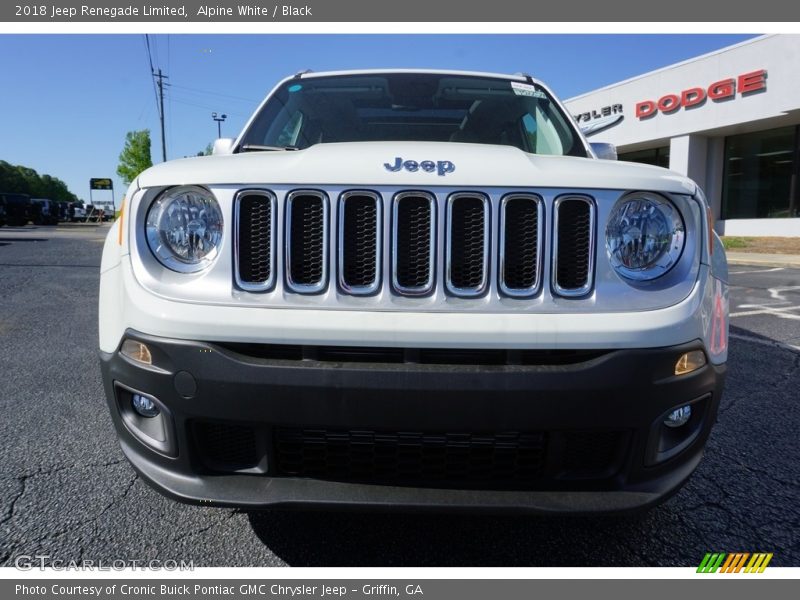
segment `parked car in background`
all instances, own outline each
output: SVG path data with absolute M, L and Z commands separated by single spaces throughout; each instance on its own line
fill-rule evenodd
M 69 203 L 68 208 L 68 216 L 67 220 L 70 222 L 84 222 L 86 219 L 86 210 L 81 206 L 75 203 Z
M 0 196 L 0 228 L 6 224 L 6 204 L 4 196 Z
M 6 223 L 10 226 L 23 226 L 27 224 L 31 218 L 32 210 L 31 197 L 25 194 L 13 193 L 1 193 L 0 197 L 4 198 L 6 215 Z
M 49 199 L 36 198 L 31 200 L 32 206 L 32 219 L 35 225 L 57 225 L 59 221 L 59 214 L 58 203 Z

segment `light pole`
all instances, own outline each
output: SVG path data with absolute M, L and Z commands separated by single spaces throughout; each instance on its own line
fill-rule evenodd
M 212 119 L 217 122 L 218 128 L 218 138 L 221 138 L 221 123 L 225 121 L 228 115 L 224 114 L 218 115 L 218 113 L 214 112 L 212 112 Z

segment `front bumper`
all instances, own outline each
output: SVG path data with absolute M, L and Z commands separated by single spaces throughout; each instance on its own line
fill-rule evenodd
M 152 353 L 153 367 L 143 367 L 117 352 L 101 354 L 104 384 L 111 413 L 126 456 L 144 479 L 165 494 L 186 502 L 255 508 L 273 505 L 340 505 L 464 509 L 486 508 L 551 513 L 624 511 L 653 505 L 675 493 L 697 465 L 716 415 L 726 366 L 708 365 L 680 378 L 673 375 L 676 360 L 685 351 L 703 348 L 699 341 L 667 348 L 615 350 L 516 364 L 472 365 L 340 360 L 304 347 L 298 356 L 267 354 L 255 347 L 165 339 L 128 331 L 125 338 L 146 342 Z M 156 399 L 163 412 L 157 427 L 130 412 L 130 397 L 135 391 Z M 678 433 L 662 426 L 663 417 L 674 408 L 693 401 L 693 419 Z

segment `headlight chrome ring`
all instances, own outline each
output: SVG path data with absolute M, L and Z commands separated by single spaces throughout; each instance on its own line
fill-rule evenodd
M 149 208 L 146 221 L 146 236 L 148 245 L 159 262 L 169 269 L 182 273 L 193 273 L 201 271 L 211 265 L 218 255 L 223 233 L 223 219 L 219 204 L 213 194 L 206 189 L 198 186 L 178 186 L 164 191 Z
M 679 260 L 685 246 L 685 228 L 683 220 L 677 208 L 666 198 L 657 194 L 646 192 L 636 192 L 624 196 L 617 204 L 610 215 L 606 230 L 606 244 L 609 261 L 617 273 L 627 279 L 640 282 L 653 280 L 667 273 Z

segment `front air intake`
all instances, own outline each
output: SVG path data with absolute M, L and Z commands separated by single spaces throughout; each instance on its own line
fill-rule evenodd
M 286 216 L 286 263 L 287 287 L 292 291 L 306 294 L 323 292 L 327 285 L 328 275 L 328 200 L 324 193 L 311 190 L 292 191 L 287 197 Z
M 591 199 L 580 196 L 557 197 L 554 205 L 553 278 L 553 291 L 558 295 L 566 297 L 578 297 L 588 295 L 593 285 L 595 230 L 595 208 Z
M 393 246 L 392 250 L 393 286 L 396 292 L 402 295 L 417 296 L 427 294 L 432 291 L 434 283 L 434 267 L 436 243 L 435 229 L 436 219 L 436 203 L 434 195 L 424 192 L 402 192 L 395 196 L 393 207 Z
M 542 200 L 538 196 L 526 194 L 513 194 L 505 197 L 501 201 L 499 250 L 500 288 L 503 294 L 512 297 L 528 297 L 537 293 L 540 288 L 541 276 L 541 261 L 544 235 L 543 224 L 544 209 Z
M 446 274 L 446 284 L 448 292 L 456 296 L 465 297 L 474 297 L 483 294 L 487 287 L 489 263 L 489 237 L 490 207 L 488 198 L 480 194 L 461 193 L 452 195 L 448 198 L 447 211 Z
M 234 239 L 235 249 L 234 254 L 236 283 L 239 288 L 248 291 L 266 291 L 273 287 L 275 280 L 275 243 L 276 235 L 275 228 L 276 200 L 275 195 L 268 191 L 256 190 L 239 192 L 235 200 L 234 209 Z
M 380 286 L 382 238 L 381 234 L 382 226 L 381 203 L 380 197 L 375 192 L 361 191 L 352 191 L 342 194 L 339 202 L 338 225 L 338 270 L 339 286 L 343 292 L 354 295 L 367 295 L 375 293 Z

